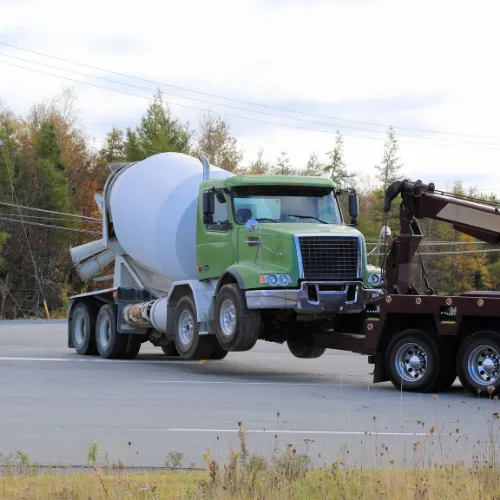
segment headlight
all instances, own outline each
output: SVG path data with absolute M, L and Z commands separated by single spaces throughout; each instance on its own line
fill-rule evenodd
M 381 279 L 379 275 L 377 274 L 372 274 L 369 279 L 372 284 L 374 285 L 378 285 L 380 283 Z
M 261 284 L 266 284 L 273 287 L 279 284 L 281 286 L 286 286 L 291 283 L 292 280 L 289 274 L 271 274 L 269 275 L 261 275 L 259 280 Z

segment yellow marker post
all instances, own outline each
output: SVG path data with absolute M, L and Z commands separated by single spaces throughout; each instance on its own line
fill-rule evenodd
M 44 299 L 43 301 L 44 307 L 47 317 L 47 319 L 50 319 L 50 316 L 46 301 Z

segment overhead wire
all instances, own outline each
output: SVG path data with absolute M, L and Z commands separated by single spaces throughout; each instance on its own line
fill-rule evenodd
M 80 218 L 83 219 L 97 221 L 101 221 L 101 219 L 99 218 L 92 217 L 75 214 L 68 213 L 56 211 L 37 208 L 4 202 L 0 202 L 0 206 L 6 206 L 25 209 L 26 210 L 30 210 L 34 211 L 47 213 L 59 215 L 64 215 L 68 217 Z
M 11 222 L 15 222 L 37 226 L 49 228 L 54 229 L 58 229 L 70 231 L 83 233 L 94 234 L 98 235 L 101 234 L 100 232 L 82 229 L 76 228 L 72 228 L 65 226 L 55 225 L 40 223 L 35 222 L 27 220 L 13 219 L 2 217 L 0 217 L 0 220 Z
M 171 105 L 178 106 L 183 108 L 209 112 L 217 115 L 231 117 L 254 122 L 300 130 L 303 130 L 328 134 L 335 135 L 336 131 L 307 127 L 299 126 L 254 118 L 246 116 L 232 114 L 199 107 L 186 105 L 171 101 L 166 101 Z M 7 65 L 37 73 L 97 88 L 152 101 L 152 98 L 147 96 L 113 88 L 60 75 L 33 68 L 28 67 L 13 63 L 0 60 L 1 63 Z M 443 144 L 436 142 L 417 142 L 403 138 L 399 140 L 402 142 L 423 145 L 442 147 L 449 147 L 473 149 L 486 149 L 500 151 L 500 144 L 496 145 L 479 143 L 462 145 L 458 144 Z M 387 140 L 382 137 L 373 137 L 365 135 L 355 134 L 351 134 L 347 137 L 382 141 Z M 176 97 L 183 99 L 182 95 Z
M 232 98 L 218 94 L 210 93 L 181 86 L 169 84 L 162 82 L 123 73 L 76 61 L 25 48 L 2 41 L 0 41 L 0 44 L 6 46 L 22 51 L 80 66 L 99 71 L 156 85 L 160 85 L 166 87 L 233 102 L 293 113 L 299 114 L 305 116 L 312 116 L 351 123 L 357 123 L 387 128 L 391 125 L 360 120 L 356 120 L 306 112 L 282 107 L 245 100 Z M 472 137 L 492 139 L 500 139 L 500 136 L 494 136 L 478 134 L 469 134 L 457 132 L 452 132 L 421 128 L 397 126 L 398 130 L 410 130 L 435 134 L 452 135 L 466 137 Z
M 160 90 L 160 93 L 167 96 L 190 100 L 206 104 L 220 106 L 241 111 L 245 111 L 277 118 L 282 118 L 295 121 L 330 126 L 337 126 L 334 124 L 323 121 L 311 120 L 284 115 L 280 115 L 263 111 L 253 110 L 247 108 L 209 101 L 189 96 L 168 93 Z M 10 54 L 0 52 L 0 56 L 11 58 L 61 71 L 65 71 L 70 73 L 89 78 L 93 78 L 110 83 L 121 85 L 140 90 L 145 90 L 151 92 L 155 90 L 149 88 L 98 76 L 48 64 L 43 62 L 28 59 Z M 340 128 L 362 131 L 386 135 L 386 130 L 376 130 L 346 125 L 342 125 Z M 411 134 L 400 133 L 399 135 L 418 139 L 438 141 L 446 141 L 450 142 L 450 139 L 442 139 L 434 137 L 422 136 Z M 474 141 L 454 141 L 460 144 L 485 145 L 496 146 L 500 147 L 500 143 L 485 143 Z

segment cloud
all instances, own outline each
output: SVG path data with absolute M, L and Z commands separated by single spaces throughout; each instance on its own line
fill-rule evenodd
M 372 1 L 228 0 L 168 2 L 90 1 L 69 6 L 61 0 L 1 2 L 0 39 L 24 47 L 132 75 L 215 94 L 318 114 L 396 126 L 406 171 L 413 176 L 430 178 L 438 172 L 441 180 L 461 178 L 500 190 L 500 182 L 495 175 L 500 159 L 500 149 L 490 145 L 500 143 L 500 102 L 497 97 L 500 74 L 495 65 L 500 35 L 497 28 L 498 3 L 490 0 L 474 4 L 448 0 L 412 3 L 389 0 Z M 2 64 L 7 58 L 0 56 L 0 94 L 3 102 L 21 112 L 40 99 L 54 96 L 64 84 L 74 84 L 85 125 L 90 132 L 101 137 L 112 124 L 135 126 L 148 102 L 144 99 L 66 81 Z M 245 163 L 254 158 L 261 146 L 270 160 L 286 149 L 294 165 L 302 166 L 313 150 L 322 156 L 332 148 L 333 134 L 270 125 L 227 116 L 245 151 Z M 373 175 L 373 165 L 381 159 L 385 136 L 360 129 L 384 130 L 371 125 L 344 123 L 346 163 L 358 172 Z M 279 119 L 168 96 L 167 100 L 191 107 L 172 106 L 175 113 L 195 126 L 203 108 L 269 122 Z M 69 77 L 147 96 L 156 86 L 34 56 L 0 46 L 0 52 L 15 54 L 120 81 L 126 81 L 152 89 L 147 91 L 65 74 Z M 405 130 L 401 127 L 458 132 L 465 136 L 447 136 Z M 319 124 L 281 120 L 286 123 L 309 128 L 326 128 Z M 214 98 L 190 93 L 191 96 L 222 102 Z M 165 92 L 189 94 L 164 87 Z M 427 140 L 403 135 L 433 137 Z M 483 148 L 466 141 L 486 144 Z M 489 135 L 492 140 L 474 135 Z M 59 75 L 65 73 L 44 69 Z

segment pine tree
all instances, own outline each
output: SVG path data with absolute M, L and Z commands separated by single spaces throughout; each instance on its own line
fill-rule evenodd
M 276 165 L 272 167 L 273 174 L 278 175 L 295 175 L 296 171 L 292 168 L 290 160 L 286 152 L 282 152 L 277 159 Z
M 125 150 L 125 144 L 124 140 L 123 131 L 122 131 L 114 127 L 107 135 L 104 146 L 100 151 L 100 155 L 103 160 L 107 163 L 124 161 L 126 157 Z
M 400 171 L 403 166 L 401 159 L 398 155 L 399 147 L 396 137 L 395 130 L 390 126 L 388 133 L 388 138 L 384 146 L 384 153 L 382 161 L 380 165 L 376 165 L 375 168 L 378 171 L 377 178 L 382 185 L 384 189 L 394 182 L 401 179 Z
M 343 159 L 344 142 L 341 134 L 338 130 L 336 134 L 335 146 L 333 150 L 327 153 L 329 160 L 327 164 L 325 165 L 324 170 L 332 180 L 338 188 L 343 188 L 348 187 L 352 182 L 354 175 L 349 173 Z
M 309 176 L 321 176 L 325 171 L 325 167 L 320 161 L 315 153 L 312 153 L 307 163 L 306 168 L 303 173 L 304 175 Z
M 256 160 L 250 163 L 249 168 L 242 172 L 251 175 L 264 175 L 269 173 L 271 167 L 268 162 L 263 159 L 263 149 L 260 149 Z

